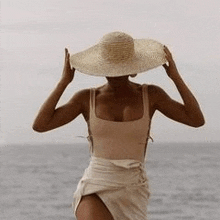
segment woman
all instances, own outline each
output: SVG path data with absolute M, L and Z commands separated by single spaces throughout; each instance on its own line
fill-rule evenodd
M 123 220 L 129 219 L 136 220 L 147 220 L 147 206 L 149 195 L 148 182 L 144 163 L 151 122 L 156 109 L 169 118 L 181 123 L 194 127 L 198 127 L 204 125 L 204 118 L 197 101 L 180 76 L 170 52 L 167 47 L 155 41 L 146 39 L 135 40 L 130 36 L 121 32 L 112 32 L 103 37 L 100 43 L 80 53 L 70 56 L 66 48 L 65 53 L 65 62 L 62 76 L 57 86 L 42 106 L 33 125 L 34 131 L 45 132 L 66 124 L 82 114 L 88 125 L 89 139 L 91 146 L 91 159 L 90 164 L 79 183 L 74 196 L 74 212 L 78 220 L 108 219 Z M 129 76 L 133 77 L 138 73 L 154 68 L 162 64 L 168 76 L 173 81 L 183 100 L 183 104 L 171 99 L 166 92 L 156 85 L 140 85 L 130 81 Z M 107 83 L 99 88 L 82 90 L 73 95 L 69 102 L 58 108 L 56 106 L 62 94 L 74 77 L 75 68 L 84 73 L 106 77 Z

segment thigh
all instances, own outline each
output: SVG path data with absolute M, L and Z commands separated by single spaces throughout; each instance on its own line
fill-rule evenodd
M 102 219 L 109 220 L 114 220 L 110 212 L 106 206 L 103 202 L 99 197 L 99 196 L 95 194 L 90 194 L 92 195 L 83 196 L 77 208 L 76 212 L 77 220 L 104 220 Z

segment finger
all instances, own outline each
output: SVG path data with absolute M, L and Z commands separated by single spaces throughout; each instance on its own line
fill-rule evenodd
M 65 48 L 65 54 L 68 55 L 69 55 L 69 52 L 67 48 Z
M 164 46 L 164 50 L 166 53 L 167 54 L 171 55 L 171 53 L 167 46 L 165 44 Z
M 72 72 L 75 73 L 75 69 L 76 68 L 72 67 Z
M 168 60 L 170 56 L 169 52 L 166 46 L 164 45 L 165 58 Z
M 170 57 L 172 60 L 172 54 L 168 48 L 166 47 L 165 46 L 165 51 L 169 59 Z
M 167 68 L 167 64 L 165 64 L 161 65 L 165 68 Z
M 168 62 L 172 61 L 172 55 L 167 53 L 166 52 L 165 57 Z
M 167 51 L 169 51 L 168 47 L 165 45 L 164 44 L 164 49 Z
M 70 54 L 67 48 L 66 47 L 67 55 L 68 61 L 70 57 Z
M 168 69 L 168 65 L 167 64 L 163 64 L 164 69 L 167 70 Z
M 69 61 L 70 55 L 67 48 L 65 48 L 65 62 L 68 63 Z
M 67 49 L 65 47 L 65 63 L 67 59 Z

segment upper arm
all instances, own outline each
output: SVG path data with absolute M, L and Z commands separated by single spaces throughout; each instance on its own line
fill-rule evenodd
M 190 118 L 187 114 L 187 113 L 183 104 L 176 101 L 171 98 L 164 90 L 157 86 L 151 85 L 149 87 L 149 91 L 151 107 L 153 113 L 157 110 L 159 111 L 167 117 L 178 122 L 188 125 L 193 126 L 192 120 Z
M 83 114 L 85 117 L 85 114 L 89 100 L 89 91 L 87 88 L 86 90 L 82 90 L 74 94 L 72 98 L 65 104 L 57 108 L 54 112 L 53 116 L 47 125 L 41 130 L 44 131 L 48 131 L 64 125 L 70 122 L 75 119 L 75 118 L 81 114 Z

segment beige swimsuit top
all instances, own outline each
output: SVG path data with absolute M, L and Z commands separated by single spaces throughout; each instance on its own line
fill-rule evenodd
M 149 109 L 148 92 L 148 88 L 146 84 L 142 85 L 143 109 L 143 116 L 139 119 L 131 121 L 127 121 L 121 122 L 111 121 L 99 118 L 96 116 L 95 105 L 96 96 L 94 88 L 90 90 L 90 108 L 89 131 L 89 139 L 91 146 L 91 152 L 93 156 L 98 157 L 109 159 L 135 159 L 139 160 L 143 162 L 145 158 L 147 142 L 149 137 L 150 125 Z

